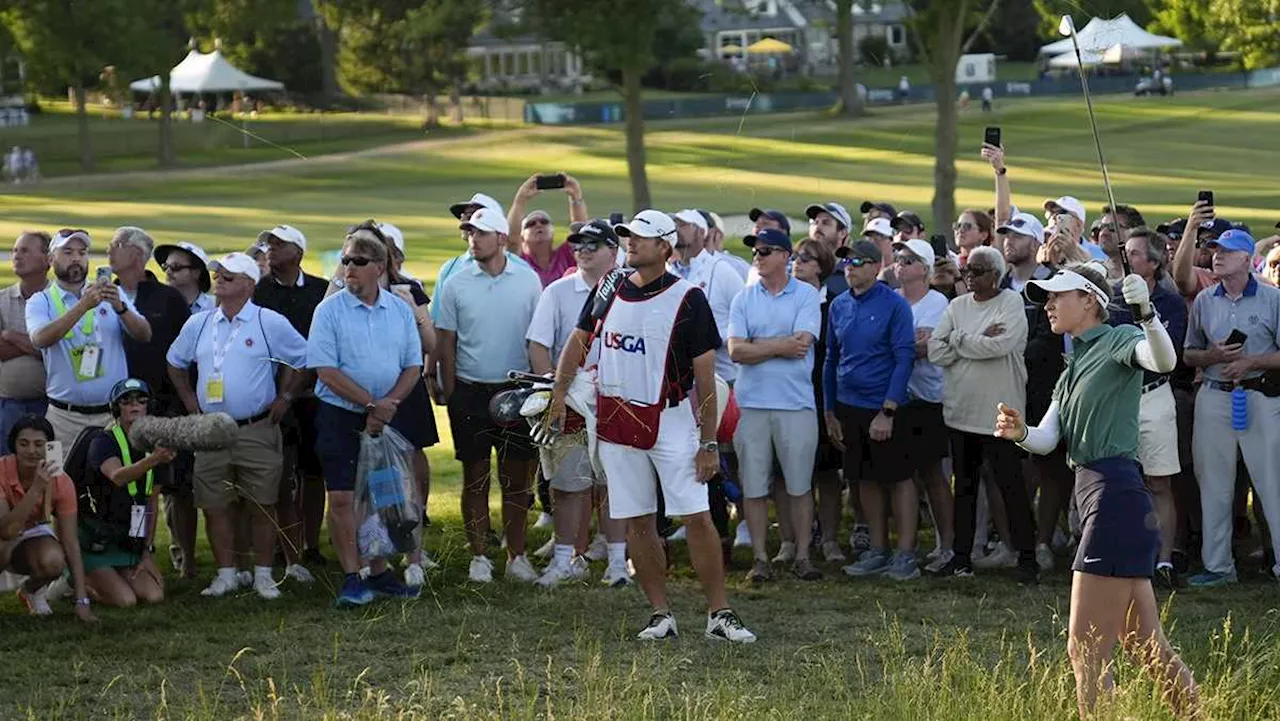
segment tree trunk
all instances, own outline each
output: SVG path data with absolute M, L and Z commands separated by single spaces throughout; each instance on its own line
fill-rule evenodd
M 173 167 L 176 163 L 176 153 L 174 139 L 172 109 L 172 95 L 168 73 L 162 73 L 159 97 L 161 107 L 158 139 L 159 139 L 157 162 L 160 167 Z
M 439 110 L 434 92 L 428 92 L 423 95 L 425 114 L 423 125 L 423 129 L 433 129 L 439 127 Z
M 838 47 L 838 82 L 841 116 L 852 117 L 863 114 L 863 102 L 857 92 L 854 64 L 856 50 L 853 40 L 852 4 L 854 0 L 835 0 L 837 18 L 836 27 Z
M 336 71 L 337 41 L 336 34 L 329 27 L 318 7 L 319 0 L 313 0 L 315 30 L 320 52 L 321 86 L 322 99 L 325 107 L 331 106 L 338 94 Z
M 956 90 L 954 69 L 944 77 L 935 78 L 937 121 L 935 131 L 935 163 L 934 178 L 935 194 L 932 204 L 934 222 L 938 228 L 950 228 L 950 221 L 956 217 L 955 194 L 957 175 L 955 161 L 958 139 L 958 113 L 955 100 Z
M 623 67 L 622 72 L 627 163 L 632 192 L 633 207 L 636 212 L 651 207 L 649 189 L 647 181 L 644 129 L 643 100 L 641 82 L 644 68 Z
M 451 123 L 461 126 L 464 122 L 464 117 L 461 93 L 462 77 L 454 77 L 451 83 L 449 94 L 450 111 Z
M 83 171 L 91 171 L 93 167 L 93 157 L 86 103 L 86 91 L 82 82 L 77 81 L 73 91 L 77 122 L 80 157 L 80 164 Z

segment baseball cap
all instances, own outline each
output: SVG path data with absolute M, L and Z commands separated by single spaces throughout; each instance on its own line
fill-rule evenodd
M 708 211 L 701 209 L 697 209 L 697 211 L 703 218 L 707 225 L 707 229 L 710 230 L 717 227 L 715 219 L 713 218 L 713 214 Z
M 1228 220 L 1220 218 L 1215 218 L 1200 224 L 1197 234 L 1201 231 L 1205 231 L 1211 236 L 1216 238 L 1234 227 Z
M 835 202 L 818 203 L 812 204 L 806 207 L 805 212 L 806 216 L 811 220 L 815 219 L 819 213 L 825 212 L 831 215 L 841 226 L 847 230 L 851 228 L 852 224 L 851 217 L 846 208 L 840 204 Z
M 538 218 L 542 218 L 550 225 L 553 221 L 547 212 L 539 209 L 540 210 L 533 210 L 525 215 L 521 222 L 521 229 L 527 228 L 531 220 Z
M 780 230 L 771 228 L 766 228 L 755 234 L 743 237 L 743 244 L 749 247 L 767 246 L 784 249 L 790 252 L 792 249 L 792 244 L 790 236 Z
M 450 211 L 455 217 L 460 219 L 463 213 L 468 207 L 477 206 L 490 209 L 496 211 L 499 215 L 503 215 L 503 209 L 500 203 L 490 196 L 482 193 L 476 193 L 468 200 L 454 203 L 449 206 Z
M 863 235 L 870 233 L 877 233 L 886 237 L 892 237 L 893 233 L 893 229 L 889 220 L 884 218 L 876 218 L 866 223 L 863 229 Z
M 402 256 L 405 254 L 405 242 L 403 232 L 394 224 L 382 222 L 378 222 L 377 227 L 384 237 L 391 241 Z
M 114 384 L 109 395 L 109 403 L 113 405 L 122 399 L 123 397 L 132 393 L 140 393 L 150 398 L 151 393 L 148 384 L 141 380 L 136 378 L 126 378 Z
M 1028 281 L 1023 293 L 1029 301 L 1038 304 L 1044 304 L 1047 300 L 1048 294 L 1072 291 L 1083 291 L 1091 293 L 1098 299 L 1101 305 L 1105 306 L 1111 301 L 1108 293 L 1083 276 L 1075 272 L 1063 269 L 1058 271 L 1048 279 Z
M 904 248 L 917 257 L 928 267 L 932 267 L 937 259 L 930 242 L 920 239 L 912 239 L 905 241 L 895 241 L 891 246 L 896 249 Z
M 849 246 L 843 246 L 836 249 L 835 254 L 840 260 L 850 260 L 858 257 L 869 262 L 881 262 L 883 257 L 876 243 L 865 239 L 859 239 Z M 848 263 L 839 263 L 840 268 Z
M 210 264 L 210 269 L 216 272 L 224 271 L 230 273 L 248 276 L 256 283 L 261 279 L 257 262 L 247 254 L 238 252 L 233 252 L 220 259 L 213 260 Z
M 864 214 L 873 209 L 876 209 L 892 217 L 898 215 L 894 206 L 888 203 L 868 201 L 864 201 L 860 207 L 860 212 Z
M 998 234 L 1014 233 L 1033 237 L 1039 243 L 1043 243 L 1045 239 L 1045 231 L 1043 225 L 1039 219 L 1028 213 L 1017 213 L 1006 223 L 997 228 Z
M 1063 196 L 1056 199 L 1046 200 L 1044 204 L 1044 209 L 1046 212 L 1046 219 L 1051 214 L 1059 212 L 1066 212 L 1078 218 L 1082 224 L 1086 224 L 1086 213 L 1083 205 L 1077 198 L 1070 196 Z
M 299 230 L 292 226 L 281 224 L 271 229 L 262 231 L 257 237 L 257 244 L 266 247 L 271 237 L 277 238 L 282 241 L 296 245 L 305 252 L 307 245 L 306 238 Z
M 660 211 L 652 209 L 646 209 L 637 213 L 629 223 L 614 225 L 614 231 L 620 237 L 626 237 L 655 238 L 663 240 L 673 247 L 676 242 L 676 225 L 672 217 Z
M 1238 229 L 1229 229 L 1218 237 L 1205 243 L 1207 248 L 1214 249 L 1219 249 L 1236 252 L 1246 252 L 1252 254 L 1255 244 L 1255 240 L 1248 232 Z
M 163 266 L 173 251 L 178 250 L 184 251 L 195 257 L 201 266 L 201 274 L 198 285 L 202 292 L 208 292 L 211 286 L 211 281 L 208 270 L 209 262 L 208 256 L 202 248 L 190 242 L 182 241 L 176 243 L 157 246 L 153 252 L 153 256 L 157 264 Z
M 1181 238 L 1185 231 L 1187 220 L 1184 216 L 1173 220 L 1166 223 L 1162 223 L 1156 226 L 1156 231 L 1176 239 Z
M 725 230 L 725 225 L 723 219 L 715 212 L 710 211 L 706 214 L 710 217 L 711 223 L 716 229 L 723 233 Z M 1276 227 L 1280 227 L 1280 223 L 1278 223 Z
M 606 220 L 598 219 L 593 219 L 576 230 L 567 237 L 566 241 L 571 245 L 598 243 L 604 244 L 615 248 L 619 246 L 620 242 L 616 233 Z
M 902 211 L 895 216 L 890 222 L 891 227 L 895 230 L 902 230 L 903 226 L 914 227 L 920 230 L 924 230 L 925 226 L 923 222 L 917 214 L 911 211 Z
M 91 246 L 91 240 L 87 231 L 82 229 L 71 229 L 65 228 L 58 231 L 51 239 L 50 248 L 51 252 L 60 248 L 73 240 L 79 240 L 83 242 L 87 251 Z
M 709 229 L 706 220 L 698 210 L 692 209 L 684 209 L 674 214 L 674 218 L 678 221 L 694 225 L 705 231 Z
M 791 226 L 789 220 L 785 214 L 778 210 L 774 209 L 768 209 L 752 208 L 748 215 L 749 219 L 755 223 L 762 215 L 771 218 L 781 226 L 781 229 L 789 235 L 791 232 Z
M 470 220 L 460 224 L 460 229 L 465 230 L 475 229 L 484 232 L 494 232 L 507 235 L 510 229 L 506 217 L 498 210 L 485 206 L 479 209 L 471 216 Z

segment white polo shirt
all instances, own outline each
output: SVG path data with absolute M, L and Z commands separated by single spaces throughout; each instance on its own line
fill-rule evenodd
M 563 349 L 576 328 L 581 313 L 594 288 L 587 284 L 580 269 L 572 275 L 556 280 L 544 289 L 535 308 L 525 339 L 549 348 L 553 369 L 557 363 Z M 599 338 L 594 338 L 588 353 L 584 367 L 596 366 L 599 355 Z
M 669 265 L 669 271 L 700 288 L 706 296 L 712 311 L 720 337 L 724 339 L 729 337 L 728 333 L 733 299 L 744 287 L 743 280 L 730 262 L 720 254 L 713 254 L 705 249 L 686 266 L 672 261 Z M 731 383 L 736 380 L 737 366 L 729 357 L 727 343 L 722 343 L 716 354 L 716 373 L 724 380 Z

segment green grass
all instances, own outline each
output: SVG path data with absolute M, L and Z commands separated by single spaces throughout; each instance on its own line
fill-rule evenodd
M 336 576 L 311 591 L 290 587 L 275 605 L 243 597 L 216 601 L 199 597 L 200 583 L 170 581 L 170 602 L 156 609 L 100 610 L 100 626 L 80 629 L 65 611 L 52 621 L 22 617 L 13 598 L 0 599 L 0 656 L 10 661 L 0 679 L 0 718 L 190 718 L 941 719 L 1067 719 L 1073 716 L 1073 683 L 1064 652 L 1069 577 L 1056 572 L 1039 588 L 1024 590 L 997 574 L 970 583 L 851 581 L 829 567 L 827 580 L 810 586 L 786 579 L 761 590 L 744 587 L 742 551 L 730 579 L 732 603 L 762 638 L 753 648 L 726 648 L 700 639 L 701 598 L 682 546 L 671 590 L 685 638 L 656 648 L 629 640 L 647 614 L 641 595 L 583 586 L 546 593 L 499 583 L 481 590 L 464 586 L 467 562 L 458 509 L 458 464 L 452 459 L 444 414 L 437 414 L 445 442 L 433 450 L 430 550 L 446 564 L 417 603 L 382 603 L 357 613 L 329 610 Z M 312 161 L 282 170 L 90 179 L 0 195 L 0 232 L 13 236 L 20 228 L 85 225 L 102 240 L 115 225 L 140 224 L 164 241 L 187 237 L 216 252 L 245 247 L 261 228 L 288 221 L 308 233 L 311 269 L 320 271 L 348 225 L 371 216 L 400 224 L 409 239 L 409 269 L 426 279 L 461 246 L 445 205 L 480 189 L 506 201 L 528 173 L 566 170 L 579 176 L 594 214 L 630 208 L 622 142 L 618 128 L 536 128 L 462 138 L 388 154 Z M 884 110 L 854 124 L 811 114 L 649 124 L 650 183 L 659 208 L 702 206 L 733 215 L 758 204 L 786 209 L 795 219 L 811 200 L 837 199 L 852 207 L 871 196 L 926 212 L 932 191 L 931 117 L 919 108 Z M 1171 100 L 1102 99 L 1098 109 L 1118 200 L 1138 206 L 1153 222 L 1181 213 L 1201 187 L 1215 189 L 1221 214 L 1263 229 L 1280 220 L 1280 169 L 1270 161 L 1280 92 L 1187 94 Z M 1165 605 L 1169 634 L 1197 674 L 1209 719 L 1280 719 L 1280 661 L 1274 584 L 1251 581 L 1221 591 L 1176 593 Z M 1105 202 L 1081 103 L 1048 100 L 1000 104 L 1016 203 L 1034 209 L 1043 198 L 1076 193 L 1093 214 Z M 973 112 L 962 121 L 959 179 L 960 205 L 991 205 L 991 175 L 974 150 L 989 119 Z M 1102 718 L 1170 718 L 1132 667 L 1121 666 L 1121 690 Z M 553 193 L 538 200 L 564 225 L 567 205 Z

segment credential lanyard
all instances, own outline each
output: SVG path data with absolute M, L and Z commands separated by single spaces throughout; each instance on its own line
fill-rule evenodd
M 56 286 L 48 290 L 53 306 L 59 317 L 63 316 L 68 312 L 62 294 L 62 289 Z M 82 317 L 80 324 L 83 334 L 88 337 L 93 335 L 95 328 L 95 313 L 91 310 Z M 66 332 L 63 339 L 72 340 L 74 336 L 74 324 L 73 327 Z
M 242 318 L 238 324 L 235 319 L 228 319 L 228 323 L 232 326 L 224 343 L 220 347 L 217 342 L 217 324 L 215 324 L 213 343 L 213 371 L 216 375 L 221 373 L 223 364 L 226 356 L 231 346 L 246 323 Z
M 112 427 L 112 432 L 121 453 L 123 465 L 128 466 L 132 464 L 131 452 L 123 431 L 121 427 L 117 425 Z M 153 470 L 147 470 L 144 492 L 144 498 L 149 498 L 152 494 L 154 475 Z M 127 489 L 131 497 L 136 501 L 138 500 L 136 479 L 128 484 Z

